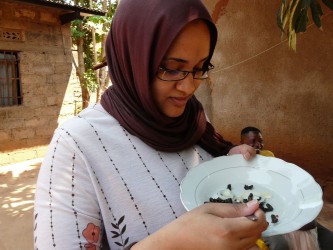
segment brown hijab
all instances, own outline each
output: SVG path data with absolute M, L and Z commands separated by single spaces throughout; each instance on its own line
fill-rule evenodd
M 176 152 L 198 144 L 214 156 L 227 154 L 232 146 L 230 142 L 224 141 L 222 136 L 218 134 L 206 119 L 201 103 L 193 96 L 189 101 L 184 112 L 180 117 L 174 118 L 167 117 L 159 111 L 153 100 L 150 85 L 161 62 L 172 42 L 183 27 L 188 23 L 197 19 L 202 19 L 206 21 L 210 29 L 211 35 L 211 44 L 210 55 L 206 67 L 210 61 L 217 41 L 217 30 L 208 12 L 200 0 L 121 0 L 113 19 L 106 43 L 106 55 L 112 86 L 102 95 L 101 104 L 127 131 L 136 136 L 152 147 L 159 151 Z

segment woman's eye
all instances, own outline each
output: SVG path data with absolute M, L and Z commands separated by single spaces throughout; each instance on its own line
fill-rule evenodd
M 201 68 L 194 68 L 193 71 L 203 71 L 203 69 Z
M 167 73 L 171 75 L 178 75 L 179 73 L 179 71 L 177 70 L 171 70 L 169 69 L 165 71 L 167 72 Z
M 199 76 L 199 75 L 203 75 L 204 73 L 205 72 L 201 69 L 195 69 L 192 71 L 196 73 L 195 74 Z

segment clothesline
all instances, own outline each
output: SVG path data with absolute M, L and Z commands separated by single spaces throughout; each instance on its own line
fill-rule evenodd
M 216 69 L 212 71 L 213 74 L 222 71 L 227 70 L 233 67 L 237 66 L 253 59 L 271 50 L 285 42 L 289 40 L 286 38 L 282 40 L 278 43 L 279 44 L 274 45 L 267 49 L 263 51 L 259 52 L 259 53 L 241 61 L 231 65 L 227 66 L 223 68 L 214 68 Z M 330 12 L 322 16 L 322 20 L 333 13 L 333 11 Z M 308 28 L 314 25 L 314 23 L 312 23 L 306 28 Z

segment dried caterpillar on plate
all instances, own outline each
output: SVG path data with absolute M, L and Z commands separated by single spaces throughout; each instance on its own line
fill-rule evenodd
M 240 196 L 236 196 L 232 191 L 232 185 L 228 184 L 226 189 L 222 190 L 217 193 L 218 198 L 210 197 L 208 202 L 217 203 L 246 203 L 250 201 L 255 199 L 259 201 L 259 206 L 265 213 L 274 211 L 274 210 L 273 206 L 269 203 L 266 201 L 272 197 L 271 193 L 266 192 L 262 192 L 260 193 L 253 191 L 254 187 L 253 185 L 244 185 L 244 189 L 245 191 Z M 271 223 L 273 223 L 274 224 L 278 222 L 278 215 L 276 214 L 271 214 Z

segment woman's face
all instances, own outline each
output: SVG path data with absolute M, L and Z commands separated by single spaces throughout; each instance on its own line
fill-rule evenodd
M 160 67 L 171 70 L 194 71 L 202 69 L 204 62 L 208 59 L 210 48 L 210 32 L 206 23 L 201 20 L 195 20 L 186 25 L 176 37 L 162 61 Z M 177 117 L 183 114 L 186 104 L 199 86 L 202 80 L 196 79 L 193 78 L 193 74 L 189 73 L 185 79 L 177 81 L 164 81 L 156 77 L 155 78 L 152 84 L 152 93 L 154 101 L 162 113 L 169 117 Z

